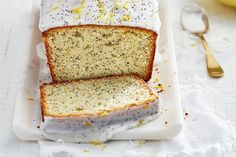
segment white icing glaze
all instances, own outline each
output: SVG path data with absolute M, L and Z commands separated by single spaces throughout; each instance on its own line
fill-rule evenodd
M 160 26 L 160 22 L 158 12 L 158 4 L 157 0 L 42 0 L 40 15 L 39 27 L 42 32 L 47 30 L 51 28 L 65 26 L 84 25 L 88 24 L 103 25 L 117 25 L 137 27 L 148 29 L 154 31 L 158 33 Z
M 146 109 L 141 106 L 134 109 L 130 109 L 122 111 L 118 111 L 111 114 L 107 116 L 101 117 L 79 118 L 80 117 L 68 118 L 59 118 L 45 117 L 44 121 L 41 126 L 42 131 L 44 136 L 45 136 L 49 139 L 56 141 L 60 139 L 66 142 L 94 142 L 92 141 L 100 142 L 104 142 L 110 140 L 114 134 L 117 134 L 124 131 L 132 128 L 139 127 L 159 117 L 159 100 L 148 104 Z

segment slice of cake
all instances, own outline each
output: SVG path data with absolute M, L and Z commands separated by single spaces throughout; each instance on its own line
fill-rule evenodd
M 153 119 L 152 116 L 156 116 L 158 112 L 158 96 L 152 92 L 143 80 L 135 76 L 118 76 L 114 77 L 111 77 L 96 79 L 85 80 L 46 84 L 42 85 L 40 89 L 41 93 L 41 103 L 44 122 L 42 124 L 42 129 L 46 137 L 53 140 L 62 139 L 71 142 L 80 142 L 103 141 L 109 140 L 112 136 L 112 135 L 128 129 L 134 127 L 140 126 L 141 122 L 143 124 Z
M 152 74 L 153 62 L 156 49 L 156 45 L 160 23 L 158 16 L 158 5 L 156 0 L 143 1 L 139 0 L 132 0 L 128 1 L 118 0 L 93 0 L 89 1 L 83 0 L 63 0 L 59 1 L 43 0 L 42 4 L 40 20 L 40 28 L 43 33 L 44 40 L 46 47 L 48 62 L 51 74 L 54 81 L 65 81 L 69 80 L 95 78 L 118 75 L 133 74 L 138 76 L 146 81 L 150 79 Z
M 137 28 L 127 27 L 106 26 L 86 25 L 82 26 L 78 26 L 52 29 L 44 33 L 45 42 L 47 51 L 48 61 L 52 76 L 55 81 L 82 79 L 93 78 L 116 75 L 131 74 L 135 74 L 144 79 L 145 80 L 149 80 L 151 76 L 154 57 L 156 40 L 157 36 L 154 32 Z

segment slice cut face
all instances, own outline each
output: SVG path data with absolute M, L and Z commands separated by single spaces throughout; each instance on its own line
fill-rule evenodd
M 43 116 L 56 117 L 82 117 L 101 116 L 105 113 L 109 115 L 116 111 L 129 109 L 137 107 L 157 101 L 158 97 L 151 91 L 144 81 L 135 76 L 117 76 L 115 77 L 111 77 L 96 79 L 85 80 L 46 84 L 42 85 L 40 89 L 41 93 L 41 101 Z
M 78 26 L 69 26 L 50 29 L 43 33 L 47 54 L 48 61 L 52 77 L 54 81 L 65 81 L 79 79 L 84 79 L 104 77 L 118 75 L 128 75 L 132 74 L 138 76 L 146 81 L 148 81 L 151 77 L 156 46 L 157 34 L 153 31 L 140 28 L 124 26 L 109 26 L 87 25 L 82 25 Z

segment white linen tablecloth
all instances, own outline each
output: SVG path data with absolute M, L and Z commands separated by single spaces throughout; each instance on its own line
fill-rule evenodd
M 236 156 L 236 151 L 235 130 L 231 124 L 236 128 L 236 28 L 236 9 L 221 5 L 213 0 L 170 0 L 170 9 L 172 12 L 172 19 L 173 25 L 179 77 L 181 90 L 182 102 L 184 110 L 185 124 L 183 132 L 176 138 L 170 141 L 146 142 L 142 141 L 132 142 L 124 142 L 122 147 L 116 147 L 119 143 L 100 145 L 95 146 L 91 145 L 84 146 L 76 145 L 76 149 L 70 148 L 77 152 L 81 153 L 85 156 L 91 156 L 95 153 L 101 152 L 101 155 L 132 156 L 176 157 L 181 156 L 195 157 L 221 156 L 232 157 Z M 32 0 L 9 0 L 7 1 L 1 1 L 0 10 L 0 87 L 0 151 L 0 157 L 38 157 L 40 152 L 38 143 L 22 141 L 16 138 L 12 130 L 12 117 L 14 110 L 14 106 L 16 95 L 16 90 L 19 86 L 18 82 L 21 75 L 24 51 L 26 51 L 26 45 L 31 42 L 23 39 L 32 29 L 32 17 L 27 15 L 27 11 L 31 8 Z M 225 76 L 220 79 L 213 79 L 208 77 L 206 69 L 204 51 L 198 39 L 182 31 L 179 24 L 179 17 L 181 9 L 184 5 L 191 2 L 196 2 L 208 12 L 211 26 L 210 31 L 206 36 L 209 43 L 214 54 L 225 70 Z M 41 146 L 42 157 L 49 149 L 63 150 L 68 145 L 44 142 L 40 142 Z M 117 155 L 114 148 L 118 151 Z M 84 147 L 79 150 L 78 147 Z M 59 155 L 56 151 L 55 155 Z

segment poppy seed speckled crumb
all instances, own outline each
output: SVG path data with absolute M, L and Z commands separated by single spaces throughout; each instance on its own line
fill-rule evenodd
M 134 27 L 122 26 L 108 26 L 86 25 L 82 25 L 80 26 L 69 26 L 50 29 L 43 33 L 49 66 L 52 77 L 54 81 L 62 81 L 79 79 L 83 79 L 103 77 L 128 74 L 134 74 L 147 81 L 151 78 L 154 58 L 156 47 L 157 34 L 152 31 Z
M 152 102 L 158 99 L 158 96 L 153 93 L 149 88 L 144 81 L 135 76 L 118 76 L 116 77 L 110 77 L 106 78 L 85 80 L 64 82 L 65 83 L 57 83 L 45 84 L 41 86 L 41 102 L 44 116 L 60 117 L 73 116 L 89 116 L 93 115 L 106 116 L 112 112 L 116 110 L 120 110 L 126 108 L 131 108 L 137 106 L 144 105 L 147 103 Z M 149 106 L 143 106 L 144 111 Z

